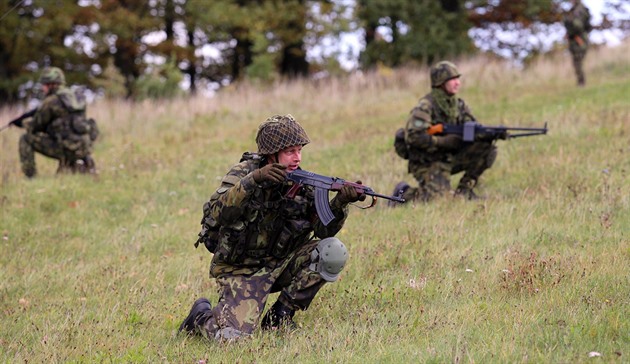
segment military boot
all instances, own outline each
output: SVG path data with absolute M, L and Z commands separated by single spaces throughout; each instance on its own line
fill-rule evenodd
M 83 159 L 84 163 L 85 161 L 86 173 L 91 174 L 95 174 L 97 173 L 95 163 L 93 159 L 90 155 L 89 155 L 84 158 Z
M 455 196 L 459 196 L 463 197 L 468 200 L 479 200 L 484 199 L 477 195 L 472 189 L 478 184 L 478 178 L 473 178 L 465 174 L 460 181 L 456 190 L 455 191 Z
M 483 199 L 483 198 L 477 195 L 472 189 L 459 187 L 455 190 L 455 196 L 459 196 L 463 197 L 468 200 L 479 200 Z
M 187 333 L 199 333 L 199 331 L 194 331 L 198 328 L 202 327 L 205 323 L 211 316 L 211 309 L 212 307 L 208 299 L 204 298 L 198 298 L 194 303 L 187 317 L 181 324 L 179 328 L 179 332 L 185 331 Z
M 286 306 L 279 301 L 276 301 L 263 318 L 261 324 L 261 329 L 265 330 L 284 329 L 293 330 L 297 329 L 297 325 L 292 319 L 295 313 L 295 311 Z
M 87 169 L 85 161 L 82 159 L 78 159 L 74 162 L 73 167 L 73 172 L 76 173 L 84 174 L 87 173 Z
M 62 159 L 59 162 L 58 167 L 56 173 L 57 174 L 74 173 L 75 171 L 74 162 L 69 162 L 68 160 Z

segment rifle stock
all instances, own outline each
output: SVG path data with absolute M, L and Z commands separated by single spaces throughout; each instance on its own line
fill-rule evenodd
M 300 169 L 287 173 L 287 180 L 294 184 L 285 197 L 293 198 L 301 186 L 306 185 L 314 187 L 315 193 L 315 205 L 318 216 L 326 227 L 334 218 L 334 214 L 330 208 L 329 195 L 329 191 L 339 191 L 344 186 L 348 185 L 354 187 L 358 193 L 364 194 L 372 197 L 372 203 L 362 209 L 373 207 L 376 203 L 376 198 L 382 198 L 402 203 L 405 200 L 397 196 L 390 196 L 377 193 L 368 186 L 356 183 L 346 181 L 340 178 L 324 176 Z

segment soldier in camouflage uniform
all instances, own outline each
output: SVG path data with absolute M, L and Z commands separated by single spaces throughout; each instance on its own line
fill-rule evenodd
M 326 282 L 335 282 L 349 255 L 344 245 L 334 236 L 342 227 L 347 216 L 347 205 L 358 200 L 365 200 L 365 196 L 349 186 L 343 188 L 330 203 L 335 219 L 326 226 L 319 220 L 314 203 L 314 189 L 304 185 L 293 200 L 285 197 L 289 187 L 286 181 L 286 173 L 298 169 L 300 164 L 302 147 L 310 141 L 305 131 L 291 115 L 274 115 L 261 124 L 255 137 L 259 153 L 245 153 L 240 162 L 231 168 L 216 191 L 204 206 L 203 228 L 199 238 L 214 254 L 210 267 L 210 276 L 217 280 L 220 295 L 217 305 L 213 307 L 205 297 L 195 301 L 188 316 L 181 324 L 179 330 L 217 340 L 231 340 L 249 336 L 257 327 L 270 293 L 281 292 L 278 298 L 259 323 L 262 329 L 290 328 L 296 326 L 292 319 L 295 311 L 307 309 L 317 293 Z
M 85 112 L 86 104 L 85 99 L 77 97 L 76 93 L 65 86 L 65 76 L 59 68 L 51 67 L 44 70 L 39 80 L 44 91 L 45 97 L 42 103 L 37 109 L 30 122 L 22 123 L 22 121 L 12 122 L 12 125 L 25 128 L 27 132 L 22 136 L 19 142 L 19 152 L 22 170 L 27 177 L 31 178 L 36 175 L 35 152 L 38 152 L 48 157 L 59 160 L 58 173 L 65 172 L 78 172 L 95 173 L 95 166 L 91 154 L 94 131 L 88 129 L 97 127 L 89 125 L 85 118 Z
M 590 21 L 591 17 L 589 10 L 582 4 L 580 0 L 573 0 L 571 9 L 565 15 L 563 20 L 566 30 L 566 34 L 569 44 L 569 50 L 571 54 L 578 85 L 582 87 L 585 83 L 585 77 L 583 69 L 583 61 L 586 55 L 589 45 L 588 34 L 592 28 Z
M 408 172 L 412 174 L 419 183 L 419 187 L 415 188 L 404 182 L 399 183 L 395 188 L 394 193 L 400 195 L 407 201 L 417 200 L 426 201 L 451 191 L 450 176 L 464 171 L 455 193 L 469 199 L 478 199 L 473 190 L 483 172 L 491 167 L 497 155 L 497 151 L 492 138 L 479 137 L 474 142 L 464 143 L 460 135 L 449 134 L 444 136 L 430 135 L 427 128 L 439 123 L 460 124 L 475 120 L 469 108 L 464 101 L 456 96 L 461 84 L 459 71 L 452 62 L 442 61 L 433 66 L 430 71 L 432 91 L 419 100 L 418 104 L 412 109 L 404 131 L 404 137 L 408 152 Z

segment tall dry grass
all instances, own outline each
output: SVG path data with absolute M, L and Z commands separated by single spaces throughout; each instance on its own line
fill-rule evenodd
M 398 180 L 410 180 L 405 162 L 393 154 L 393 131 L 403 125 L 412 106 L 430 88 L 426 68 L 388 69 L 331 80 L 278 83 L 267 87 L 247 83 L 226 88 L 215 97 L 140 103 L 100 100 L 90 105 L 89 114 L 99 121 L 103 136 L 94 149 L 100 176 L 54 176 L 55 162 L 37 156 L 41 174 L 34 181 L 22 178 L 16 153 L 19 130 L 10 129 L 0 134 L 0 229 L 4 254 L 0 258 L 0 360 L 6 362 L 317 362 L 554 362 L 625 362 L 629 345 L 630 186 L 628 182 L 630 113 L 630 43 L 619 47 L 594 49 L 586 59 L 587 87 L 576 88 L 568 54 L 544 57 L 522 69 L 486 56 L 456 61 L 464 76 L 463 96 L 483 124 L 540 126 L 547 120 L 550 130 L 547 136 L 500 142 L 497 162 L 483 177 L 478 191 L 487 198 L 479 203 L 445 197 L 430 204 L 411 204 L 392 210 L 381 204 L 370 210 L 351 209 L 347 223 L 338 236 L 349 247 L 350 259 L 339 281 L 324 287 L 309 309 L 295 316 L 301 327 L 296 333 L 257 333 L 249 340 L 233 345 L 219 345 L 175 334 L 194 299 L 204 294 L 216 303 L 216 285 L 207 275 L 210 253 L 191 247 L 199 228 L 201 207 L 242 152 L 255 149 L 254 137 L 257 125 L 271 114 L 292 113 L 305 127 L 313 142 L 304 149 L 304 169 L 363 182 L 387 194 Z M 0 112 L 5 120 L 18 114 L 15 109 Z

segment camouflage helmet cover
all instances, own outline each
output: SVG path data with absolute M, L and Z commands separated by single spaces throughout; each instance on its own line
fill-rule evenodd
M 65 85 L 65 76 L 63 72 L 60 68 L 54 67 L 46 67 L 42 72 L 39 79 L 39 83 L 44 84 L 54 84 Z
M 430 71 L 431 85 L 432 89 L 433 88 L 439 87 L 449 80 L 455 78 L 460 77 L 461 75 L 458 70 L 456 66 L 452 63 L 448 61 L 441 61 L 433 66 Z
M 256 143 L 258 147 L 258 153 L 264 155 L 268 155 L 276 153 L 285 148 L 297 145 L 303 146 L 311 142 L 306 132 L 298 122 L 289 114 L 283 116 L 279 115 L 275 115 L 269 118 L 260 125 L 256 137 Z

